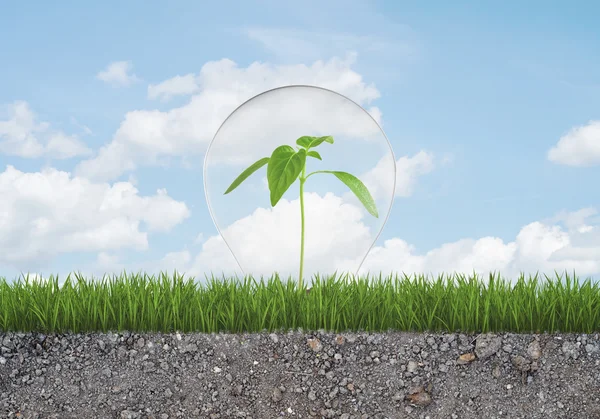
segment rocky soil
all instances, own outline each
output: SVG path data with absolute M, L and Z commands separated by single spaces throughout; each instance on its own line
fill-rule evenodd
M 434 334 L 395 332 L 379 333 L 336 333 L 295 331 L 287 333 L 215 334 L 98 333 L 45 335 L 36 333 L 0 333 L 0 418 L 300 418 L 443 418 L 454 419 L 485 418 L 575 418 L 600 419 L 600 335 L 540 334 Z

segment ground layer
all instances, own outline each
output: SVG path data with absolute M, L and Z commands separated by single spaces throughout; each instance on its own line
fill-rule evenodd
M 336 333 L 295 331 L 287 333 L 220 334 L 102 333 L 44 335 L 36 333 L 0 333 L 0 417 L 39 418 L 275 418 L 280 417 L 401 418 L 580 418 L 600 419 L 600 334 L 437 334 L 394 332 L 380 333 Z

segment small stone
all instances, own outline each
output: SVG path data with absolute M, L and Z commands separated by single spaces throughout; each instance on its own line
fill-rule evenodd
M 419 406 L 423 407 L 428 405 L 432 402 L 431 395 L 421 386 L 411 389 L 409 394 L 405 398 L 405 400 L 409 401 L 412 405 Z
M 137 340 L 137 344 L 138 348 L 143 348 L 145 345 L 145 339 L 142 337 L 141 337 Z
M 475 352 L 478 359 L 483 361 L 488 358 L 495 354 L 501 349 L 502 343 L 502 339 L 493 334 L 486 334 L 478 337 L 476 341 Z
M 519 355 L 516 356 L 512 358 L 512 360 L 513 365 L 521 372 L 528 371 L 530 370 L 530 363 L 532 362 L 523 357 Z
M 529 344 L 527 351 L 529 357 L 535 360 L 539 359 L 541 356 L 541 350 L 540 345 L 538 340 L 535 340 Z
M 462 365 L 467 364 L 475 360 L 476 359 L 476 355 L 473 353 L 466 353 L 461 355 L 460 355 L 458 360 L 455 362 L 459 365 Z
M 413 373 L 411 372 L 415 372 L 418 368 L 418 363 L 412 360 L 410 360 L 407 365 L 407 371 Z
M 281 390 L 278 388 L 274 388 L 272 391 L 272 399 L 274 402 L 278 402 L 282 400 L 283 397 L 282 394 Z
M 575 360 L 577 360 L 579 356 L 579 348 L 576 344 L 571 342 L 565 341 L 562 346 L 561 349 L 563 353 L 567 359 L 571 358 Z

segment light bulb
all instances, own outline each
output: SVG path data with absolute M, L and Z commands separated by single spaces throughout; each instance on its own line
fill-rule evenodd
M 203 264 L 213 272 L 232 273 L 239 267 L 242 274 L 269 278 L 277 272 L 282 280 L 289 277 L 298 279 L 302 256 L 304 284 L 317 273 L 323 276 L 346 273 L 357 275 L 370 250 L 381 233 L 391 211 L 396 183 L 396 163 L 391 145 L 375 118 L 379 117 L 377 109 L 372 115 L 356 103 L 341 94 L 317 86 L 293 85 L 269 90 L 251 98 L 234 110 L 222 124 L 207 149 L 204 164 L 204 186 L 209 212 L 216 228 L 234 258 L 228 260 L 216 257 L 218 241 L 213 241 L 211 251 L 215 257 L 206 257 Z M 326 141 L 308 150 L 305 160 L 305 168 L 275 204 L 269 187 L 286 181 L 285 175 L 277 176 L 277 170 L 293 170 L 303 152 L 297 141 L 302 136 L 317 137 L 332 136 L 333 142 Z M 366 187 L 375 202 L 376 212 L 370 211 L 337 175 L 329 173 L 308 174 L 316 171 L 346 172 L 358 178 Z M 274 163 L 266 163 L 226 194 L 233 182 L 246 169 L 262 158 L 270 158 Z M 291 159 L 276 169 L 274 150 L 283 145 L 290 146 L 290 155 L 297 153 L 298 160 Z M 304 208 L 304 252 L 301 256 L 302 229 L 301 204 Z M 300 199 L 300 182 L 304 175 L 303 200 Z M 270 181 L 267 174 L 272 164 L 273 170 Z

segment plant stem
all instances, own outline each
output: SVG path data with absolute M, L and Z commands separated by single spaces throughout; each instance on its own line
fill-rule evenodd
M 306 180 L 305 176 L 306 172 L 306 166 L 304 166 L 302 170 L 302 174 L 300 177 L 300 199 L 301 221 L 301 242 L 300 259 L 299 282 L 299 289 L 303 291 L 302 279 L 303 281 L 303 270 L 304 248 L 304 233 L 305 229 L 304 208 L 303 191 L 304 183 Z

